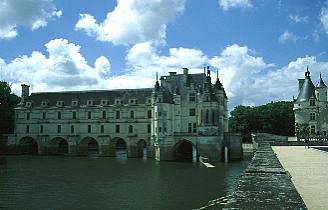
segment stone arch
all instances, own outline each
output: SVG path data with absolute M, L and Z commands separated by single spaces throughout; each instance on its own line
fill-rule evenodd
M 84 138 L 80 141 L 78 149 L 78 153 L 81 155 L 94 155 L 99 154 L 99 144 L 97 140 L 89 136 Z
M 114 154 L 113 155 L 113 156 L 121 158 L 127 158 L 127 154 L 128 148 L 127 143 L 124 139 L 119 137 L 114 137 L 116 138 L 111 139 L 110 144 L 110 148 L 112 148 Z
M 18 145 L 18 149 L 19 153 L 23 154 L 36 155 L 38 154 L 38 142 L 33 138 L 29 136 L 27 136 L 22 138 L 21 138 Z
M 184 162 L 196 162 L 197 160 L 197 151 L 196 147 L 191 141 L 183 139 L 183 140 L 178 141 L 174 146 L 173 150 L 174 154 L 173 153 L 174 160 Z
M 67 140 L 61 137 L 56 137 L 52 139 L 49 146 L 49 154 L 68 154 L 69 147 L 68 142 Z
M 144 139 L 140 139 L 137 143 L 137 157 L 147 157 L 147 147 L 148 147 L 147 143 Z

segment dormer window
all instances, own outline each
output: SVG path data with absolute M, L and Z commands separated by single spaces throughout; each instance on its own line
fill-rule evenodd
M 64 103 L 63 101 L 57 101 L 56 106 L 59 107 L 63 107 Z
M 87 100 L 87 105 L 90 106 L 94 105 L 94 101 L 90 99 L 91 100 Z
M 42 101 L 41 104 L 42 107 L 47 107 L 48 106 L 48 102 L 46 101 Z
M 315 99 L 310 99 L 310 106 L 315 106 L 316 104 L 315 103 Z
M 72 106 L 78 106 L 78 101 L 77 100 L 73 100 L 72 102 Z
M 32 102 L 26 102 L 26 107 L 31 107 L 32 106 Z
M 129 104 L 136 104 L 136 99 L 130 99 L 129 102 Z
M 101 101 L 101 105 L 104 106 L 108 105 L 108 100 L 102 99 Z
M 120 99 L 116 99 L 115 102 L 116 105 L 120 105 L 121 104 L 121 100 Z

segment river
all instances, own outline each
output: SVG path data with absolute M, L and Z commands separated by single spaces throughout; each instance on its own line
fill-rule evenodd
M 192 209 L 205 205 L 208 201 L 231 193 L 241 175 L 250 161 L 233 162 L 228 164 L 216 163 L 216 168 L 206 168 L 197 163 L 169 162 L 158 162 L 154 160 L 138 159 L 83 157 L 51 156 L 0 156 L 0 209 L 45 209 L 120 209 L 124 210 L 131 209 L 164 209 L 175 210 Z

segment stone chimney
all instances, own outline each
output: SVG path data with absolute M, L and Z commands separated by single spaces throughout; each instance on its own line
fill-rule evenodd
M 187 68 L 183 68 L 183 74 L 186 74 L 184 75 L 188 74 L 189 69 Z
M 20 103 L 23 104 L 25 104 L 26 101 L 29 96 L 29 90 L 30 86 L 25 84 L 20 85 L 22 86 L 21 101 Z

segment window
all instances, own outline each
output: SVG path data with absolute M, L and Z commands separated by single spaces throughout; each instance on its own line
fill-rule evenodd
M 61 133 L 61 125 L 57 125 L 57 133 Z
M 162 102 L 162 98 L 158 98 L 158 102 L 161 103 Z
M 40 125 L 40 133 L 43 133 L 43 125 Z
M 197 124 L 195 123 L 193 123 L 193 133 L 197 133 Z
M 196 101 L 196 94 L 194 93 L 190 93 L 189 96 L 189 101 L 192 102 Z
M 105 119 L 106 119 L 106 111 L 102 111 L 102 118 Z
M 117 99 L 116 101 L 115 99 L 115 104 L 117 105 L 121 104 L 121 101 Z
M 116 133 L 120 133 L 120 125 L 116 125 L 115 127 L 115 131 Z
M 133 99 L 131 99 L 130 102 L 130 104 L 135 104 L 135 100 Z
M 101 133 L 104 133 L 104 125 L 101 125 L 100 130 Z
M 61 113 L 62 112 L 58 112 L 57 114 L 57 118 L 60 119 L 62 118 Z
M 88 119 L 91 119 L 91 111 L 88 111 Z
M 116 111 L 116 119 L 120 119 L 120 111 Z
M 188 133 L 192 133 L 192 123 L 188 123 Z
M 108 101 L 103 99 L 102 101 L 101 99 L 101 105 L 105 106 L 106 104 L 107 106 Z
M 315 106 L 316 104 L 315 103 L 315 99 L 310 99 L 310 106 Z
M 75 128 L 74 130 L 74 125 L 71 125 L 71 133 L 75 133 L 74 132 Z
M 159 111 L 158 114 L 159 117 L 163 114 Z
M 148 118 L 152 118 L 152 110 L 148 110 L 147 112 L 147 116 Z
M 326 136 L 327 135 L 327 131 L 323 131 L 323 135 Z
M 193 108 L 191 109 L 189 109 L 189 116 L 195 116 L 196 112 L 197 111 Z
M 205 123 L 209 123 L 209 111 L 207 108 L 205 115 Z
M 310 128 L 310 132 L 313 136 L 315 133 L 315 126 L 313 124 Z
M 64 101 L 57 101 L 57 105 L 58 107 L 62 107 L 64 103 L 62 102 Z
M 91 133 L 91 125 L 88 125 L 88 133 Z
M 151 124 L 147 124 L 147 133 L 151 133 Z
M 158 127 L 158 132 L 162 132 L 162 128 L 160 127 Z
M 163 127 L 163 132 L 167 132 L 167 128 L 165 127 Z
M 132 118 L 133 120 L 134 116 L 134 111 L 130 111 L 130 118 Z
M 29 133 L 30 129 L 29 130 L 29 125 L 26 125 L 26 133 Z
M 93 104 L 93 100 L 87 100 L 87 105 L 92 106 Z
M 310 113 L 310 120 L 316 120 L 316 114 L 314 113 Z
M 46 119 L 46 112 L 43 112 L 42 115 L 42 119 Z
M 73 115 L 72 118 L 75 119 L 76 119 L 76 112 L 74 110 L 72 114 Z
M 72 106 L 77 106 L 78 105 L 78 101 L 74 101 L 76 100 L 72 101 Z
M 129 125 L 129 131 L 127 132 L 132 133 L 133 133 L 133 126 L 131 125 Z
M 26 114 L 26 120 L 30 120 L 30 113 L 28 111 Z

